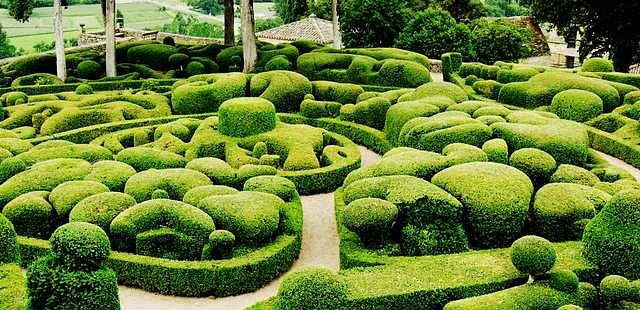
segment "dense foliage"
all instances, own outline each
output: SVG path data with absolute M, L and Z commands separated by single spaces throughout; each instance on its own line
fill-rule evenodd
M 286 23 L 290 23 L 301 19 L 308 16 L 308 4 L 306 0 L 275 0 L 274 2 L 275 10 L 278 16 Z
M 341 29 L 343 32 L 343 40 L 345 45 L 351 47 L 387 47 L 392 45 L 394 40 L 402 30 L 410 15 L 406 11 L 406 0 L 400 0 L 380 1 L 376 0 L 346 0 L 344 6 L 343 12 L 340 18 Z
M 476 20 L 470 26 L 472 39 L 474 43 L 476 54 L 476 60 L 483 63 L 493 63 L 498 60 L 505 61 L 516 61 L 520 59 L 528 57 L 530 53 L 530 44 L 532 37 L 530 29 L 520 27 L 508 22 L 499 20 L 494 21 L 488 20 Z
M 469 60 L 475 59 L 475 52 L 472 39 L 472 34 L 467 26 L 456 22 L 454 18 L 445 10 L 433 8 L 417 13 L 413 17 L 399 34 L 394 44 L 396 47 L 410 50 L 422 53 L 431 58 L 435 58 L 444 53 L 452 51 L 461 53 L 464 59 Z

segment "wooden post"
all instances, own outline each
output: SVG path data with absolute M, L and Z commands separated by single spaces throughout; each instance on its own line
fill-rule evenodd
M 235 12 L 234 11 L 234 0 L 224 0 L 224 45 L 234 45 L 235 41 L 234 16 Z
M 333 0 L 332 9 L 333 32 L 333 46 L 338 49 L 342 48 L 342 42 L 340 28 L 339 24 L 338 9 L 338 0 Z
M 116 69 L 115 50 L 115 0 L 106 0 L 105 32 L 106 40 L 106 53 L 105 57 L 106 69 L 106 74 L 109 78 L 117 75 Z
M 57 75 L 62 81 L 66 81 L 66 69 L 65 54 L 63 30 L 62 9 L 61 0 L 54 0 L 54 22 L 55 44 L 56 66 L 57 71 Z
M 253 71 L 257 58 L 257 52 L 255 32 L 255 24 L 254 17 L 253 0 L 241 0 L 241 14 L 242 38 L 244 65 L 243 72 L 245 73 L 249 73 Z

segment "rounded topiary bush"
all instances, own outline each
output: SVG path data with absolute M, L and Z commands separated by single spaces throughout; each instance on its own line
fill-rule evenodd
M 192 76 L 205 73 L 205 65 L 200 62 L 196 61 L 191 61 L 186 65 L 185 70 L 188 76 Z
M 99 77 L 102 73 L 102 66 L 98 62 L 91 60 L 85 60 L 80 62 L 77 67 L 77 71 L 78 77 L 88 79 L 95 79 Z
M 553 174 L 550 178 L 550 182 L 559 183 L 573 183 L 590 186 L 593 186 L 600 181 L 598 177 L 592 172 L 581 167 L 567 164 L 561 164 Z
M 593 57 L 584 61 L 581 68 L 581 71 L 586 72 L 614 72 L 614 67 L 612 62 L 606 59 L 598 57 Z
M 163 44 L 168 45 L 175 46 L 175 41 L 173 37 L 167 36 L 168 37 L 164 37 L 162 41 Z
M 630 281 L 626 278 L 622 276 L 616 275 L 609 275 L 602 279 L 600 283 L 600 290 L 603 296 L 608 303 L 613 303 L 629 299 L 633 294 L 632 287 Z
M 493 139 L 487 141 L 482 145 L 482 149 L 487 155 L 489 161 L 498 163 L 507 164 L 509 160 L 508 146 L 506 142 L 502 139 Z
M 287 202 L 292 200 L 295 196 L 297 192 L 295 184 L 290 180 L 283 177 L 277 176 L 257 176 L 251 178 L 244 183 L 243 190 L 246 191 L 255 191 L 269 193 L 277 196 Z
M 546 181 L 554 172 L 556 168 L 556 162 L 553 156 L 542 150 L 534 148 L 522 148 L 512 153 L 509 159 L 509 164 L 514 167 L 522 171 L 530 177 L 534 183 L 539 184 Z
M 136 204 L 135 198 L 127 194 L 116 192 L 106 192 L 93 195 L 86 198 L 77 203 L 70 213 L 69 218 L 69 222 L 85 222 L 97 225 L 106 232 L 108 232 L 111 221 L 119 214 L 123 211 Z
M 522 237 L 515 241 L 511 247 L 511 258 L 513 265 L 520 271 L 532 275 L 536 275 L 548 272 L 554 266 L 556 259 L 556 251 L 551 242 L 541 237 L 531 235 Z
M 222 185 L 206 185 L 193 188 L 186 193 L 183 198 L 183 201 L 196 207 L 201 200 L 210 196 L 216 196 L 223 195 L 234 194 L 238 192 L 238 190 L 234 188 Z
M 12 92 L 8 92 L 0 96 L 0 102 L 2 102 L 3 106 L 11 106 L 19 104 L 23 104 L 28 102 L 28 95 L 23 92 L 16 91 Z
M 204 246 L 202 254 L 202 259 L 206 260 L 209 259 L 229 259 L 233 257 L 233 249 L 236 239 L 234 234 L 226 230 L 215 230 L 209 235 L 209 239 L 208 243 Z
M 79 95 L 86 95 L 93 94 L 93 89 L 91 85 L 87 84 L 81 84 L 77 86 L 75 90 L 75 93 Z
M 61 222 L 67 222 L 69 214 L 75 205 L 83 199 L 95 194 L 102 193 L 110 191 L 108 187 L 96 181 L 68 181 L 57 186 L 52 190 L 48 197 L 56 212 Z
M 290 70 L 292 66 L 291 62 L 284 55 L 280 55 L 272 58 L 266 63 L 265 68 L 266 71 L 283 70 Z
M 558 308 L 557 310 L 583 310 L 583 308 L 579 306 L 571 304 L 569 305 L 564 305 Z
M 268 100 L 259 98 L 248 98 L 237 98 L 225 101 L 219 108 L 219 131 L 226 135 L 236 137 L 244 137 L 270 131 L 276 128 L 276 110 L 274 105 Z
M 177 68 L 181 68 L 189 62 L 189 56 L 183 53 L 176 53 L 171 55 L 168 59 L 169 63 L 174 67 Z
M 20 235 L 30 237 L 47 239 L 55 227 L 55 212 L 51 204 L 47 200 L 50 192 L 42 191 L 34 191 L 19 196 L 9 202 L 4 208 L 2 214 L 12 222 L 16 232 Z
M 579 279 L 577 275 L 573 271 L 569 270 L 563 270 L 557 271 L 550 273 L 549 280 L 551 287 L 557 290 L 570 293 L 574 292 L 578 289 L 579 285 Z
M 17 242 L 17 236 L 12 224 L 6 217 L 0 214 L 0 264 L 16 262 L 19 257 L 19 252 Z
M 279 288 L 277 296 L 277 303 L 278 309 L 285 310 L 294 310 L 303 309 L 314 310 L 339 309 L 345 304 L 347 293 L 347 289 L 345 284 L 341 280 L 337 274 L 327 269 L 319 267 L 305 267 L 294 271 L 287 275 L 282 282 Z
M 391 233 L 392 226 L 397 219 L 399 210 L 393 203 L 377 198 L 362 198 L 354 201 L 347 205 L 344 211 L 342 220 L 345 226 L 350 230 L 356 233 L 365 244 L 370 245 L 381 245 Z
M 553 112 L 561 118 L 581 122 L 587 121 L 603 113 L 603 100 L 597 95 L 588 91 L 576 89 L 571 89 L 560 92 L 553 97 L 551 107 L 551 111 Z
M 590 222 L 586 227 L 583 236 L 584 249 L 583 254 L 586 259 L 597 266 L 606 274 L 616 274 L 635 279 L 640 278 L 640 233 L 640 190 L 625 190 L 616 194 Z
M 111 247 L 109 239 L 106 233 L 99 227 L 89 223 L 75 222 L 66 224 L 55 230 L 50 239 L 52 254 L 56 262 L 61 265 L 74 270 L 92 271 L 98 269 L 101 263 L 105 261 L 111 252 Z

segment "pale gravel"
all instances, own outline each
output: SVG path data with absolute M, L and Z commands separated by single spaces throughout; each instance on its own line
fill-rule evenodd
M 315 265 L 335 270 L 339 270 L 339 240 L 335 218 L 333 193 L 328 193 L 301 197 L 303 208 L 303 235 L 301 251 L 299 258 L 293 265 L 290 271 L 305 266 Z M 123 310 L 197 310 L 201 309 L 214 310 L 218 309 L 223 310 L 244 309 L 260 301 L 276 295 L 282 276 L 255 292 L 234 296 L 219 298 L 210 297 L 206 298 L 193 298 L 162 295 L 124 286 L 119 287 L 121 305 Z M 360 145 L 363 166 L 368 166 L 379 160 L 380 156 Z

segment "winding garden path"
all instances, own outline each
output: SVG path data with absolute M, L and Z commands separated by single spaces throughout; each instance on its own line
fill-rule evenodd
M 337 271 L 339 267 L 339 240 L 334 209 L 334 198 L 333 193 L 327 193 L 301 197 L 303 208 L 303 235 L 301 251 L 299 258 L 292 266 L 291 270 L 304 266 L 314 265 L 328 268 Z M 193 309 L 222 310 L 243 309 L 277 294 L 282 275 L 258 291 L 240 295 L 221 298 L 192 298 L 161 295 L 120 285 L 120 295 L 122 310 L 180 310 Z M 367 166 L 379 160 L 380 156 L 372 151 L 360 146 L 363 166 Z

